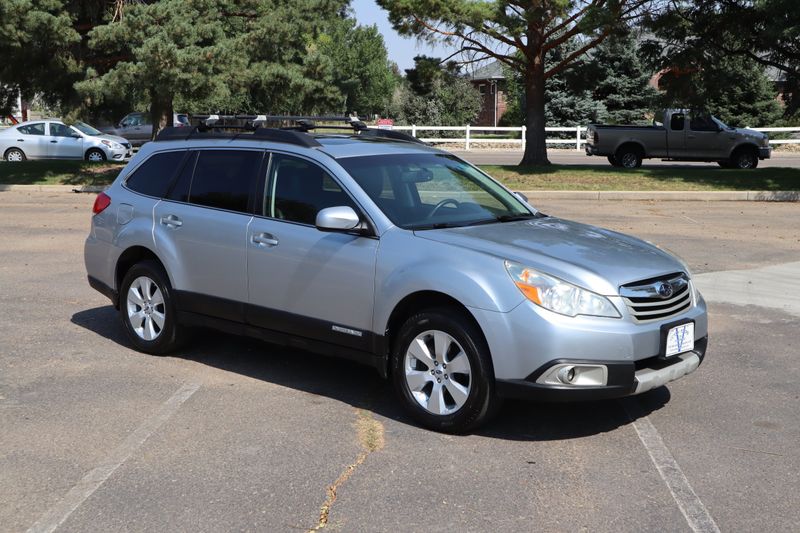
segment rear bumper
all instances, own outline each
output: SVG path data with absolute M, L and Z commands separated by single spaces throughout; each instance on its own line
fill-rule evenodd
M 765 147 L 763 147 L 759 148 L 759 159 L 761 160 L 766 159 L 770 159 L 771 158 L 771 154 L 772 148 L 769 146 Z
M 665 361 L 656 356 L 635 362 L 603 361 L 579 359 L 561 359 L 548 362 L 525 379 L 516 380 L 512 379 L 496 380 L 496 392 L 502 397 L 554 402 L 583 401 L 624 397 L 643 393 L 676 380 L 696 370 L 702 362 L 706 353 L 708 336 L 695 341 L 695 349 Z M 603 386 L 575 386 L 542 384 L 535 381 L 552 367 L 566 363 L 604 365 L 607 369 L 607 384 Z
M 110 299 L 115 308 L 118 307 L 119 300 L 117 291 L 116 291 L 101 281 L 89 275 L 87 276 L 89 285 L 96 290 Z
M 595 155 L 599 155 L 599 151 L 597 147 L 593 145 L 587 144 L 585 144 L 584 147 L 586 155 L 589 156 Z

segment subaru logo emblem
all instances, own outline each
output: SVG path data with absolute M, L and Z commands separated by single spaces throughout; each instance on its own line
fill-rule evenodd
M 663 298 L 669 298 L 674 293 L 673 288 L 671 284 L 665 282 L 661 282 L 657 287 L 657 293 Z

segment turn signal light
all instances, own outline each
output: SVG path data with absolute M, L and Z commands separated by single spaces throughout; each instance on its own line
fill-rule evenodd
M 101 213 L 104 210 L 111 204 L 111 197 L 102 192 L 96 196 L 92 211 L 94 215 Z

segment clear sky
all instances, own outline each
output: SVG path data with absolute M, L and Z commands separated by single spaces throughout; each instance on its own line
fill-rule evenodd
M 365 25 L 375 24 L 384 38 L 388 52 L 389 59 L 397 63 L 402 72 L 406 69 L 413 67 L 413 57 L 417 55 L 425 55 L 444 58 L 452 53 L 453 49 L 440 45 L 432 47 L 424 43 L 418 43 L 415 38 L 401 37 L 392 27 L 388 19 L 388 13 L 376 5 L 375 0 L 353 0 L 351 5 L 355 13 L 356 18 L 360 24 Z

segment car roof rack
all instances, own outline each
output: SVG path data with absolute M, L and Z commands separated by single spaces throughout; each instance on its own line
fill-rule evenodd
M 159 141 L 201 139 L 254 139 L 292 144 L 309 148 L 322 146 L 309 132 L 319 130 L 333 130 L 352 129 L 357 137 L 374 138 L 427 144 L 413 136 L 400 132 L 376 128 L 369 128 L 362 119 L 356 116 L 306 116 L 284 115 L 192 115 L 192 119 L 200 121 L 195 127 L 167 127 L 161 130 L 155 140 Z M 264 126 L 270 124 L 292 124 L 288 126 L 270 127 Z M 328 124 L 317 124 L 317 122 L 340 122 L 342 125 Z M 238 124 L 227 124 L 231 120 Z

